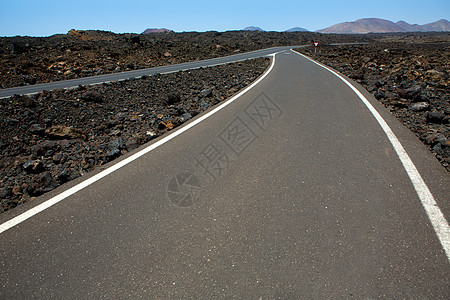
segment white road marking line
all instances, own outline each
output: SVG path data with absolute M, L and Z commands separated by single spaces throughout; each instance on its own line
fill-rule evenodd
M 259 78 L 249 86 L 230 99 L 214 109 L 183 127 L 175 131 L 157 142 L 150 145 L 129 157 L 111 166 L 98 174 L 91 177 L 71 188 L 55 196 L 23 213 L 0 225 L 0 234 L 5 231 L 15 226 L 52 206 L 83 189 L 95 182 L 110 174 L 133 161 L 171 140 L 209 117 L 213 115 L 227 106 L 249 91 L 266 77 L 273 69 L 275 62 L 275 56 L 278 52 L 270 56 L 273 56 L 269 69 Z
M 387 136 L 393 146 L 409 177 L 420 200 L 437 235 L 449 261 L 450 261 L 450 230 L 449 225 L 444 215 L 438 206 L 428 187 L 422 178 L 416 167 L 396 136 L 389 126 L 374 107 L 370 103 L 361 92 L 356 89 L 352 84 L 336 72 L 306 56 L 290 49 L 291 51 L 307 59 L 332 73 L 340 79 L 353 90 L 370 111 L 377 121 Z

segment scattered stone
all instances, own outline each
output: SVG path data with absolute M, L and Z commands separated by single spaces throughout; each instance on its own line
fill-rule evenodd
M 168 94 L 167 97 L 167 104 L 169 105 L 173 105 L 181 101 L 181 98 L 179 94 Z
M 32 85 L 36 83 L 37 81 L 37 79 L 28 75 L 23 75 L 22 78 L 25 83 Z
M 213 95 L 212 90 L 213 89 L 205 89 L 200 92 L 200 94 L 204 97 L 211 97 Z
M 58 153 L 53 156 L 52 160 L 54 164 L 59 164 L 64 162 L 65 161 L 65 157 L 63 154 L 59 153 Z
M 174 128 L 174 126 L 172 122 L 170 121 L 161 121 L 158 125 L 158 129 L 162 130 L 166 129 L 170 130 Z
M 139 138 L 135 137 L 131 137 L 131 138 L 127 140 L 126 145 L 126 149 L 129 151 L 131 151 L 139 147 L 140 145 Z
M 26 95 L 17 95 L 13 97 L 17 102 L 22 104 L 23 106 L 27 108 L 32 109 L 36 108 L 37 106 L 36 102 L 28 96 Z
M 181 115 L 180 119 L 180 123 L 181 121 L 182 123 L 187 121 L 188 120 L 192 118 L 192 115 L 189 113 L 183 113 L 185 114 Z
M 119 121 L 121 122 L 125 121 L 128 117 L 128 113 L 126 112 L 120 112 L 115 115 L 115 117 L 116 121 Z M 116 122 L 115 125 L 114 124 L 110 124 L 114 126 L 116 125 L 119 123 Z
M 435 133 L 428 135 L 425 139 L 426 143 L 430 145 L 434 145 L 441 142 L 446 141 L 447 139 L 443 134 L 439 133 Z
M 33 178 L 31 182 L 27 187 L 27 191 L 30 196 L 38 196 L 42 194 L 52 190 L 58 186 L 58 185 L 57 181 L 53 178 L 50 172 L 45 172 Z
M 448 140 L 443 140 L 438 143 L 442 145 L 440 146 L 444 149 L 447 149 L 447 151 L 450 150 L 450 140 L 446 139 Z
M 206 109 L 210 107 L 211 106 L 204 101 L 203 99 L 200 103 L 200 107 L 203 109 Z
M 356 71 L 355 71 L 348 75 L 351 78 L 356 80 L 360 80 L 364 79 L 364 74 L 362 70 L 358 70 Z
M 419 85 L 414 85 L 406 89 L 402 90 L 399 91 L 399 95 L 400 97 L 413 100 L 414 99 L 419 95 L 422 90 L 422 87 Z
M 428 112 L 427 117 L 427 122 L 429 123 L 442 124 L 444 123 L 445 115 L 444 113 L 438 112 Z
M 82 95 L 81 99 L 88 102 L 93 102 L 100 103 L 103 101 L 103 97 L 102 96 L 99 92 L 93 91 L 87 91 Z
M 12 189 L 8 187 L 3 187 L 1 188 L 0 189 L 0 199 L 9 198 L 12 194 Z
M 176 115 L 180 116 L 186 113 L 187 113 L 186 110 L 187 109 L 183 106 L 179 106 L 175 107 L 176 111 Z
M 46 130 L 45 131 L 46 135 L 51 139 L 83 139 L 85 138 L 85 134 L 82 130 L 62 125 L 58 125 L 50 127 Z
M 404 99 L 392 99 L 390 102 L 394 107 L 399 108 L 406 108 L 410 105 L 408 105 L 408 101 Z
M 18 206 L 19 201 L 15 200 L 5 199 L 7 200 L 3 200 L 1 204 L 1 210 L 2 212 L 7 211 L 14 208 Z
M 109 134 L 109 136 L 119 136 L 121 134 L 121 130 L 119 129 L 115 129 L 117 130 L 112 130 Z
M 156 133 L 152 130 L 148 130 L 146 133 L 145 137 L 145 141 L 147 142 L 157 137 L 158 136 L 157 133 Z
M 114 149 L 109 152 L 108 151 L 107 157 L 108 161 L 111 161 L 120 156 L 121 152 L 117 147 L 116 149 Z
M 29 173 L 33 173 L 35 174 L 43 172 L 45 170 L 44 165 L 41 160 L 27 160 L 23 165 L 23 169 Z
M 44 123 L 47 128 L 52 126 L 53 121 L 52 120 L 52 119 L 47 118 L 43 120 Z
M 113 139 L 110 143 L 109 141 L 108 148 L 111 150 L 119 149 L 119 150 L 124 148 L 123 141 L 122 137 L 114 140 Z
M 42 156 L 50 150 L 52 150 L 58 147 L 58 143 L 54 141 L 46 140 L 43 141 L 31 147 L 32 153 L 34 157 L 37 157 Z
M 409 108 L 410 110 L 415 111 L 424 111 L 428 109 L 429 109 L 429 104 L 426 102 L 415 102 L 417 103 L 412 103 Z
M 377 90 L 374 94 L 375 97 L 379 100 L 385 97 L 385 94 L 381 89 L 377 89 Z
M 57 177 L 58 182 L 63 183 L 69 182 L 69 181 L 74 179 L 80 176 L 79 175 L 79 174 L 69 169 L 64 169 Z
M 45 134 L 45 128 L 42 127 L 38 124 L 32 124 L 29 128 L 30 132 L 33 134 L 37 135 L 41 135 L 41 136 Z

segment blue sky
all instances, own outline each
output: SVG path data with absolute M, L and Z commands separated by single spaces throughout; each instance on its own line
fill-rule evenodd
M 237 30 L 251 25 L 260 27 L 266 30 L 282 31 L 297 26 L 313 31 L 346 21 L 353 21 L 360 18 L 375 17 L 397 21 L 402 20 L 412 23 L 422 24 L 450 18 L 450 0 L 444 0 L 377 0 L 373 1 L 355 0 L 343 1 L 321 0 L 287 0 L 269 1 L 263 0 L 255 1 L 235 0 L 207 1 L 199 0 L 173 1 L 115 0 L 103 1 L 89 0 L 70 1 L 62 0 L 0 0 L 0 36 L 28 35 L 33 36 L 46 36 L 58 33 L 66 33 L 71 29 L 95 29 L 112 31 L 118 33 L 128 32 L 140 33 L 147 28 L 167 28 L 179 31 Z

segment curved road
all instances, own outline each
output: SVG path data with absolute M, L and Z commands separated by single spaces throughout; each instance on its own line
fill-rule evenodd
M 108 169 L 90 174 L 1 216 L 2 221 L 16 222 L 0 233 L 0 298 L 143 298 L 147 299 L 186 298 L 296 299 L 327 298 L 337 299 L 410 298 L 449 299 L 450 262 L 444 249 L 449 235 L 444 219 L 449 217 L 449 175 L 417 138 L 385 110 L 377 101 L 361 88 L 357 90 L 380 115 L 401 143 L 415 168 L 405 162 L 405 153 L 399 155 L 377 120 L 357 94 L 334 74 L 292 51 L 279 52 L 270 71 L 253 87 L 167 135 L 122 158 Z M 436 205 L 424 203 L 427 189 Z M 42 211 L 33 215 L 23 215 L 34 209 Z M 413 175 L 416 168 L 424 182 Z
M 88 85 L 139 77 L 146 75 L 153 75 L 163 73 L 168 73 L 199 68 L 212 66 L 261 57 L 280 51 L 292 48 L 292 47 L 283 46 L 281 47 L 276 47 L 259 50 L 211 59 L 164 66 L 137 70 L 87 77 L 41 84 L 10 88 L 4 89 L 0 89 L 0 98 L 10 97 L 16 94 L 31 94 L 46 90 L 60 89 L 74 87 L 80 85 Z

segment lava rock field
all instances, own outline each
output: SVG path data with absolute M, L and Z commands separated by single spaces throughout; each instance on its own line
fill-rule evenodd
M 81 86 L 62 90 L 46 91 L 30 96 L 16 96 L 0 100 L 0 150 L 2 154 L 0 161 L 0 206 L 2 212 L 28 201 L 115 159 L 120 156 L 180 125 L 216 104 L 230 97 L 251 83 L 266 70 L 270 62 L 267 57 L 213 67 L 102 84 L 91 86 Z

